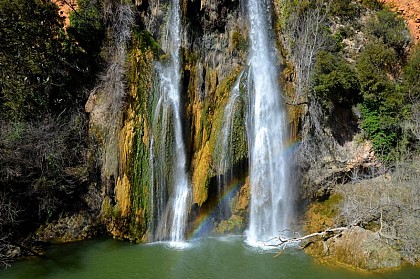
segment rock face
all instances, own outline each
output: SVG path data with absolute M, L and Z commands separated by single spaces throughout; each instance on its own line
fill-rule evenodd
M 92 93 L 85 107 L 91 118 L 91 133 L 97 141 L 102 167 L 102 221 L 113 236 L 134 241 L 149 241 L 151 231 L 150 227 L 157 217 L 153 215 L 153 165 L 150 152 L 154 112 L 156 105 L 156 62 L 165 63 L 169 55 L 161 48 L 166 35 L 163 28 L 170 8 L 170 1 L 135 0 L 135 8 L 127 5 L 135 14 L 119 9 L 120 1 L 108 1 L 114 14 L 120 15 L 129 14 L 131 19 L 125 21 L 118 17 L 109 15 L 109 66 L 102 83 Z M 183 134 L 187 152 L 187 167 L 191 180 L 192 194 L 188 234 L 194 231 L 200 223 L 216 210 L 221 200 L 217 182 L 219 177 L 226 175 L 217 169 L 218 152 L 217 145 L 223 124 L 224 112 L 233 86 L 246 70 L 249 44 L 248 29 L 239 0 L 181 0 L 183 30 L 181 46 L 182 72 L 181 77 Z M 304 77 L 299 75 L 297 64 L 301 57 L 291 46 L 304 45 L 295 42 L 294 37 L 285 38 L 285 1 L 273 1 L 275 9 L 275 27 L 280 50 L 286 59 L 283 77 L 292 141 L 305 139 L 310 143 L 314 142 L 308 135 L 310 129 L 322 130 L 324 150 L 314 149 L 320 155 L 301 168 L 306 172 L 301 184 L 310 184 L 316 191 L 305 194 L 319 200 L 328 199 L 332 185 L 344 184 L 356 173 L 366 174 L 366 170 L 377 167 L 370 143 L 353 140 L 358 130 L 355 112 L 337 113 L 333 124 L 317 123 L 311 128 L 308 123 L 312 121 L 310 112 L 321 108 L 310 107 L 305 91 L 299 89 L 299 83 L 304 84 Z M 354 227 L 337 236 L 311 241 L 306 249 L 309 253 L 345 264 L 365 269 L 396 267 L 401 264 L 401 256 L 393 250 L 373 232 Z M 215 217 L 211 221 L 218 233 L 242 232 L 248 221 L 250 187 L 247 176 L 248 148 L 245 136 L 239 136 L 234 139 L 236 153 L 230 162 L 231 166 L 228 171 L 236 174 L 231 179 L 232 186 L 228 202 L 230 209 L 229 216 Z M 244 113 L 240 112 L 232 122 L 239 126 L 244 123 Z M 76 230 L 59 223 L 54 225 L 57 231 Z M 130 35 L 122 41 L 119 35 L 119 27 Z M 170 143 L 162 150 L 170 156 L 173 152 Z M 49 239 L 49 228 L 42 232 L 43 238 Z M 53 238 L 68 238 L 64 236 L 51 234 Z M 323 227 L 333 224 L 321 220 Z M 312 65 L 300 65 L 303 70 Z M 302 50 L 302 55 L 311 52 Z M 242 126 L 236 130 L 244 130 Z
M 326 239 L 316 240 L 307 244 L 305 251 L 311 254 L 333 263 L 336 262 L 358 268 L 370 270 L 393 268 L 400 267 L 402 262 L 401 255 L 384 242 L 380 237 L 379 234 L 359 227 L 352 227 L 349 229 L 344 231 L 339 235 Z
M 153 204 L 151 200 L 154 194 L 153 169 L 150 152 L 153 118 L 156 105 L 156 88 L 159 84 L 156 75 L 155 62 L 165 63 L 168 54 L 163 51 L 161 46 L 165 39 L 164 27 L 170 7 L 167 1 L 136 1 L 135 18 L 137 27 L 133 28 L 129 21 L 110 15 L 110 50 L 109 65 L 103 81 L 92 93 L 85 108 L 90 114 L 90 129 L 99 144 L 102 168 L 103 199 L 101 216 L 110 233 L 117 237 L 138 241 L 148 241 L 150 232 L 149 227 L 155 220 Z M 181 49 L 182 57 L 182 76 L 181 80 L 183 132 L 188 156 L 187 163 L 192 182 L 192 200 L 189 205 L 192 211 L 190 223 L 192 224 L 204 214 L 216 209 L 219 199 L 217 192 L 217 175 L 223 175 L 215 169 L 217 157 L 216 147 L 222 125 L 224 110 L 234 83 L 246 64 L 246 54 L 248 45 L 247 24 L 242 17 L 239 1 L 203 1 L 183 0 L 181 3 L 183 24 Z M 231 198 L 238 194 L 245 180 L 247 169 L 247 142 L 245 137 L 237 137 L 235 141 L 235 150 L 239 150 L 231 161 L 237 175 L 231 179 L 242 182 L 234 185 Z M 119 4 L 113 3 L 108 9 L 121 17 L 125 13 Z M 118 29 L 126 30 L 132 28 L 130 40 L 122 40 L 117 34 L 123 34 Z M 165 153 L 172 156 L 171 143 L 167 143 Z M 244 123 L 244 118 L 234 120 L 235 123 Z M 124 65 L 124 56 L 128 57 L 128 62 Z M 122 107 L 114 106 L 119 101 Z M 155 142 L 156 147 L 162 144 Z M 241 200 L 249 198 L 241 196 Z M 166 168 L 170 173 L 170 166 Z M 167 177 L 173 177 L 168 173 Z
M 69 0 L 65 1 L 59 0 L 52 0 L 52 2 L 56 4 L 59 8 L 59 12 L 60 16 L 64 18 L 64 24 L 66 29 L 70 24 L 70 14 L 73 10 L 77 10 L 78 6 L 77 4 L 77 0 Z

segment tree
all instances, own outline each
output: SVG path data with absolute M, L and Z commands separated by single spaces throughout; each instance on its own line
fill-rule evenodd
M 57 78 L 60 74 L 60 69 L 56 64 L 60 64 L 60 51 L 63 47 L 63 35 L 61 31 L 62 24 L 55 5 L 48 1 L 31 0 L 27 1 L 17 0 L 0 0 L 0 20 L 2 27 L 0 31 L 0 67 L 1 77 L 0 81 L 2 113 L 13 118 L 21 118 L 27 115 L 36 115 L 37 111 L 47 109 L 52 88 L 61 83 Z
M 410 42 L 410 36 L 409 32 L 406 27 L 404 20 L 393 12 L 387 9 L 383 9 L 376 14 L 376 17 L 372 17 L 367 23 L 366 28 L 367 33 L 376 38 L 382 42 L 388 47 L 394 49 L 396 53 L 399 57 L 404 57 L 408 46 Z
M 340 54 L 335 54 L 325 51 L 320 51 L 317 57 L 312 76 L 312 87 L 314 92 L 325 108 L 330 108 L 336 104 L 354 104 L 359 98 L 359 82 L 355 71 L 344 59 L 340 57 Z
M 420 45 L 413 48 L 411 55 L 409 56 L 407 65 L 403 68 L 403 89 L 407 95 L 408 104 L 412 104 L 410 112 L 410 116 L 408 120 L 408 127 L 411 131 L 415 139 L 420 143 Z
M 410 99 L 414 102 L 420 101 L 420 45 L 418 45 L 413 48 L 411 55 L 409 57 L 408 62 L 403 69 L 403 83 L 404 87 L 408 94 Z
M 93 78 L 98 62 L 94 63 L 90 57 L 96 58 L 101 45 L 100 34 L 91 39 L 99 38 L 97 42 L 90 41 L 86 44 L 82 39 L 90 36 L 81 36 L 80 33 L 87 32 L 87 28 L 81 29 L 77 26 L 70 28 L 73 32 L 68 35 L 63 28 L 63 22 L 59 15 L 57 6 L 50 1 L 32 0 L 0 0 L 0 60 L 0 112 L 3 117 L 17 120 L 39 118 L 45 113 L 59 114 L 65 109 L 71 108 L 85 102 L 87 97 L 85 87 L 92 84 Z M 100 28 L 94 30 L 95 34 L 104 33 Z M 73 36 L 74 32 L 80 36 Z M 73 30 L 81 30 L 79 33 Z
M 404 123 L 410 116 L 413 101 L 409 102 L 410 96 L 408 90 L 410 82 L 405 78 L 407 85 L 400 84 L 397 79 L 400 75 L 398 66 L 401 61 L 398 57 L 394 48 L 388 46 L 383 42 L 375 40 L 366 46 L 364 51 L 359 56 L 356 63 L 357 72 L 360 83 L 363 101 L 360 105 L 362 116 L 362 121 L 361 126 L 368 136 L 372 141 L 374 149 L 379 156 L 386 160 L 396 159 L 395 154 L 392 153 L 397 145 L 405 140 Z M 407 69 L 407 71 L 413 73 L 414 80 L 416 79 L 415 66 L 413 71 Z

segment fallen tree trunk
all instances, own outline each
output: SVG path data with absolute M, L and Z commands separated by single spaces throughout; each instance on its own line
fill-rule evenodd
M 344 231 L 349 229 L 349 227 L 336 227 L 338 228 L 333 228 L 325 230 L 321 232 L 312 233 L 304 236 L 300 236 L 296 237 L 288 238 L 281 235 L 275 237 L 269 240 L 264 243 L 265 246 L 278 247 L 282 248 L 280 252 L 276 256 L 276 257 L 280 255 L 284 250 L 288 246 L 297 244 L 303 249 L 312 243 L 311 239 L 316 238 L 321 238 L 326 240 L 338 234 L 340 234 Z M 278 243 L 270 244 L 275 241 L 278 241 Z

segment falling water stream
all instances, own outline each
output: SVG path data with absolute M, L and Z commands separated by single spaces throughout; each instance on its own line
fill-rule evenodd
M 218 195 L 221 200 L 219 203 L 219 216 L 222 220 L 228 218 L 230 214 L 229 201 L 227 198 L 222 198 L 225 196 L 225 192 L 228 191 L 227 187 L 231 182 L 234 177 L 233 158 L 235 157 L 234 143 L 235 114 L 237 113 L 238 107 L 242 104 L 240 89 L 240 84 L 243 74 L 241 73 L 238 77 L 232 89 L 226 106 L 224 112 L 221 131 L 217 143 L 217 148 L 219 156 L 217 163 L 217 173 Z
M 169 60 L 157 65 L 157 71 L 159 75 L 160 87 L 154 118 L 153 135 L 151 141 L 151 150 L 153 170 L 152 173 L 153 185 L 156 189 L 153 190 L 152 204 L 156 209 L 154 213 L 157 219 L 157 227 L 154 234 L 153 240 L 158 241 L 168 240 L 172 242 L 181 242 L 184 238 L 187 215 L 187 204 L 190 194 L 186 165 L 185 145 L 183 139 L 181 111 L 181 90 L 180 86 L 181 78 L 181 60 L 180 56 L 181 40 L 181 13 L 179 4 L 179 0 L 172 0 L 169 14 L 165 29 L 165 35 L 162 44 L 162 48 L 169 56 Z M 156 146 L 155 134 L 160 136 L 160 146 Z M 173 145 L 173 149 L 168 152 L 167 147 Z M 163 178 L 169 174 L 172 176 L 167 179 Z M 174 141 L 171 145 L 169 141 Z
M 363 272 L 319 264 L 300 250 L 290 249 L 276 259 L 276 251 L 262 251 L 257 244 L 270 238 L 289 226 L 289 218 L 292 208 L 289 197 L 290 187 L 287 163 L 288 159 L 283 151 L 287 135 L 285 115 L 281 102 L 281 92 L 277 80 L 276 55 L 270 35 L 270 0 L 248 0 L 251 45 L 249 71 L 245 71 L 248 109 L 246 124 L 250 162 L 251 203 L 250 222 L 245 244 L 242 236 L 195 239 L 187 242 L 185 249 L 168 249 L 167 243 L 136 244 L 110 239 L 100 239 L 47 247 L 45 256 L 19 261 L 8 270 L 0 271 L 2 279 L 33 278 L 79 278 L 278 278 L 338 278 L 342 279 L 419 278 L 420 270 L 413 267 L 394 270 L 387 273 Z M 162 47 L 169 57 L 167 61 L 156 64 L 156 71 L 159 75 L 159 90 L 155 96 L 156 108 L 153 114 L 153 123 L 150 148 L 152 207 L 153 242 L 165 241 L 180 242 L 184 240 L 190 193 L 186 165 L 185 145 L 182 136 L 181 97 L 181 61 L 180 57 L 181 37 L 181 25 L 179 0 L 172 0 Z M 232 91 L 225 110 L 223 129 L 220 140 L 223 152 L 217 167 L 219 173 L 224 174 L 231 171 L 233 121 L 238 102 L 241 101 L 240 76 Z
M 291 206 L 288 192 L 290 187 L 288 169 L 287 165 L 288 161 L 284 149 L 287 138 L 287 131 L 284 110 L 281 101 L 281 93 L 278 81 L 278 71 L 276 65 L 277 58 L 271 34 L 271 0 L 248 0 L 248 14 L 249 18 L 251 46 L 250 53 L 250 67 L 248 91 L 248 106 L 247 127 L 249 147 L 251 195 L 250 222 L 246 241 L 252 245 L 256 245 L 273 237 L 289 227 L 288 220 Z

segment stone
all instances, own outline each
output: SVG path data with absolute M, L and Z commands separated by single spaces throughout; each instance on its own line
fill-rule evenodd
M 351 227 L 351 228 L 338 235 L 336 235 L 327 239 L 319 239 L 314 241 L 305 248 L 305 251 L 311 254 L 324 259 L 330 262 L 336 262 L 358 268 L 368 270 L 396 268 L 400 267 L 402 263 L 402 256 L 383 240 L 378 233 L 358 227 Z

